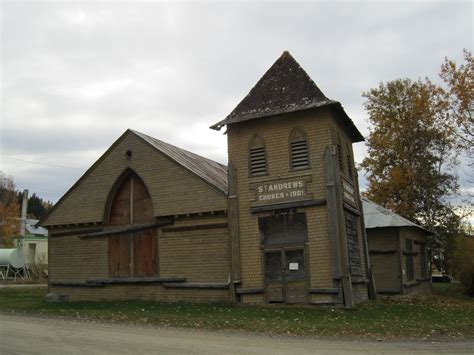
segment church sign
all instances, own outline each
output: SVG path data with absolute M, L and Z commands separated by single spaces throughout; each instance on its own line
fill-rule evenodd
M 288 202 L 303 201 L 311 199 L 313 197 L 307 191 L 307 183 L 311 181 L 311 176 L 301 176 L 296 177 L 260 182 L 251 184 L 249 187 L 255 191 L 255 198 L 252 202 L 252 206 L 258 206 L 270 204 L 276 204 Z

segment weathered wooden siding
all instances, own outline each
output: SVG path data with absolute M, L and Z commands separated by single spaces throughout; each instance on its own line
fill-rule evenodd
M 109 274 L 108 255 L 108 243 L 107 238 L 81 239 L 76 235 L 60 237 L 56 237 L 52 233 L 49 238 L 49 282 L 65 281 L 84 282 L 89 279 L 99 278 L 108 278 Z
M 394 228 L 376 228 L 367 230 L 368 243 L 370 254 L 370 260 L 375 281 L 376 287 L 378 293 L 396 293 L 401 292 L 401 285 L 400 264 L 398 248 L 398 241 L 397 230 Z
M 359 185 L 357 175 L 357 170 L 355 166 L 352 142 L 348 131 L 337 118 L 329 121 L 331 129 L 331 140 L 333 145 L 337 147 L 338 155 L 338 159 L 337 163 L 340 168 L 340 173 L 342 178 L 350 182 L 353 186 L 356 193 L 356 199 L 358 195 Z M 362 282 L 366 277 L 367 271 L 365 261 L 366 256 L 364 246 L 364 234 L 360 217 L 357 217 L 357 224 L 358 246 L 360 257 L 360 266 L 359 273 L 361 277 L 357 278 L 356 282 Z M 357 304 L 368 299 L 368 293 L 367 284 L 363 284 L 353 283 L 354 300 Z M 339 166 L 339 159 L 342 161 L 341 165 Z M 360 205 L 359 209 L 362 213 L 362 208 Z
M 224 226 L 219 228 L 181 231 L 160 232 L 159 242 L 160 258 L 160 276 L 164 277 L 169 276 L 185 276 L 187 282 L 227 282 L 230 271 L 230 262 L 229 241 L 227 227 Z M 200 224 L 226 224 L 227 218 L 213 218 L 211 219 L 206 219 L 204 223 L 199 220 Z M 197 222 L 190 220 L 183 220 L 172 227 L 180 227 L 192 225 Z
M 302 111 L 284 115 L 249 121 L 241 125 L 237 124 L 228 128 L 228 149 L 229 161 L 236 168 L 239 214 L 241 269 L 242 288 L 258 288 L 263 287 L 264 283 L 262 272 L 262 259 L 259 240 L 258 217 L 268 215 L 264 213 L 251 213 L 251 200 L 255 199 L 254 193 L 249 187 L 250 183 L 301 176 L 306 174 L 311 176 L 312 181 L 307 184 L 308 193 L 312 194 L 313 199 L 326 198 L 326 189 L 324 163 L 324 152 L 326 147 L 331 144 L 331 130 L 329 122 L 331 118 L 329 111 L 322 109 L 317 111 Z M 298 208 L 298 211 L 307 213 L 308 241 L 307 245 L 309 258 L 308 264 L 310 277 L 309 286 L 313 288 L 327 288 L 334 287 L 331 272 L 330 240 L 327 228 L 327 214 L 325 206 L 313 206 L 315 207 Z M 307 134 L 311 169 L 295 171 L 290 169 L 290 160 L 289 137 L 294 128 L 300 128 Z M 248 165 L 249 145 L 252 138 L 255 134 L 259 134 L 265 140 L 267 159 L 267 176 L 255 177 L 249 177 Z M 264 294 L 243 295 L 243 303 L 264 302 Z M 329 295 L 311 295 L 311 302 L 323 302 L 333 300 Z
M 402 261 L 403 275 L 404 293 L 417 293 L 431 291 L 431 279 L 429 274 L 425 279 L 421 276 L 421 266 L 420 243 L 426 243 L 426 233 L 420 229 L 407 227 L 400 228 L 400 249 L 402 252 Z M 405 244 L 407 239 L 413 240 L 413 251 L 418 254 L 413 255 L 414 273 L 414 280 L 410 281 L 407 280 L 406 261 L 407 256 L 403 252 L 405 249 Z
M 367 230 L 368 236 L 369 248 L 371 252 L 370 259 L 373 269 L 377 292 L 382 293 L 405 293 L 424 292 L 431 289 L 431 284 L 429 274 L 424 279 L 421 274 L 421 266 L 420 243 L 426 243 L 426 233 L 419 229 L 407 227 L 399 227 L 397 228 L 375 228 Z M 406 239 L 413 239 L 413 251 L 417 255 L 413 255 L 414 267 L 414 278 L 411 282 L 407 280 L 406 260 L 407 256 L 405 254 Z M 385 251 L 395 251 L 395 253 L 382 253 Z
M 58 286 L 52 287 L 51 291 L 63 295 L 68 295 L 70 301 L 79 301 L 114 300 L 135 300 L 137 299 L 174 302 L 180 301 L 193 302 L 224 302 L 229 301 L 229 291 L 217 289 L 180 289 L 166 288 L 157 284 L 151 284 L 147 285 L 108 285 L 104 287 L 84 288 L 86 287 L 62 287 Z
M 206 217 L 187 217 L 179 218 L 173 226 L 169 226 L 159 229 L 156 237 L 159 244 L 158 251 L 158 273 L 160 277 L 184 277 L 187 283 L 210 284 L 227 284 L 230 268 L 229 241 L 226 224 L 227 220 L 225 216 L 216 216 Z M 59 282 L 85 282 L 92 279 L 110 279 L 108 260 L 108 237 L 86 238 L 82 239 L 77 236 L 82 233 L 80 229 L 57 228 L 50 237 L 49 247 L 52 260 L 49 273 L 49 282 L 53 284 Z M 171 288 L 156 284 L 145 285 L 141 284 L 130 284 L 128 285 L 107 285 L 103 287 L 57 286 L 50 286 L 50 292 L 68 295 L 71 300 L 130 299 L 146 299 L 168 301 L 176 301 L 180 300 L 200 302 L 217 301 L 230 301 L 229 289 Z M 68 231 L 75 232 L 77 235 L 54 236 Z M 164 230 L 183 227 L 187 230 L 167 232 Z M 208 229 L 203 229 L 203 225 L 212 227 Z
M 144 182 L 152 198 L 155 216 L 160 216 L 223 210 L 227 209 L 227 200 L 226 196 L 160 152 L 133 133 L 128 131 L 95 164 L 86 174 L 84 178 L 61 200 L 59 204 L 43 223 L 42 226 L 98 222 L 103 221 L 107 198 L 113 186 L 116 181 L 127 168 L 132 169 Z M 125 158 L 125 154 L 129 149 L 132 153 L 131 159 Z M 187 203 L 182 203 L 185 198 Z

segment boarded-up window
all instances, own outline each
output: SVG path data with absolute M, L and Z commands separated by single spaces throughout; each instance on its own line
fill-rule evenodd
M 346 228 L 348 248 L 349 263 L 350 271 L 351 275 L 362 275 L 360 249 L 359 244 L 358 229 L 357 216 L 347 211 L 345 215 L 346 219 Z
M 137 231 L 129 232 L 111 235 L 109 238 L 109 271 L 111 277 L 141 277 L 152 276 L 156 274 L 157 266 L 157 252 L 156 229 L 145 229 Z M 109 218 L 109 226 L 137 225 L 149 223 L 154 221 L 153 208 L 151 198 L 143 182 L 136 174 L 130 173 L 122 181 L 116 191 L 110 207 Z
M 295 129 L 290 136 L 290 164 L 292 169 L 305 169 L 309 167 L 309 158 L 308 145 L 307 141 L 306 136 L 303 131 L 299 129 Z
M 414 270 L 413 249 L 413 240 L 407 239 L 405 241 L 405 251 L 406 265 L 406 269 L 407 281 L 411 281 L 414 280 Z
M 264 141 L 259 136 L 255 136 L 252 140 L 250 146 L 249 165 L 250 175 L 254 176 L 263 175 L 267 174 L 267 167 L 265 146 Z
M 259 217 L 260 240 L 261 244 L 268 245 L 283 245 L 294 244 L 299 245 L 304 244 L 307 240 L 307 232 L 306 213 L 287 213 L 283 214 L 278 214 L 266 217 Z

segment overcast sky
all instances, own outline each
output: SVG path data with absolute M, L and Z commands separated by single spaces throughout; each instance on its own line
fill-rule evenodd
M 128 127 L 226 164 L 226 136 L 207 127 L 226 117 L 284 50 L 289 50 L 328 98 L 340 101 L 363 135 L 369 132 L 361 94 L 381 82 L 403 77 L 415 79 L 426 76 L 437 82 L 439 69 L 445 55 L 461 62 L 463 47 L 472 51 L 473 7 L 472 2 L 340 2 L 332 3 L 260 2 L 207 3 L 109 2 L 15 2 L 1 1 L 1 118 L 0 171 L 14 177 L 17 188 L 27 188 L 48 200 L 56 201 Z M 361 162 L 365 153 L 364 143 L 355 144 L 357 162 Z

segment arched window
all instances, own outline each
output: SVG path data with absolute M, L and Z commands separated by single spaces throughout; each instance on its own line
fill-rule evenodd
M 109 272 L 111 277 L 146 277 L 156 275 L 157 265 L 157 244 L 156 229 L 151 228 L 112 234 L 109 238 Z M 109 207 L 108 220 L 108 226 L 128 226 L 132 227 L 154 222 L 154 217 L 152 201 L 147 189 L 141 178 L 130 170 L 119 179 Z
M 267 166 L 266 157 L 265 144 L 263 140 L 259 135 L 255 135 L 251 141 L 250 145 L 249 160 L 249 167 L 250 175 L 254 176 L 265 175 L 267 172 Z
M 300 129 L 294 129 L 290 135 L 290 165 L 291 169 L 297 170 L 301 169 L 305 169 L 309 168 L 310 164 L 308 144 L 306 134 Z

